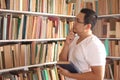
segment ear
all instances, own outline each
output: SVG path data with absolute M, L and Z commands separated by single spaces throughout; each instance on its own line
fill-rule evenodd
M 85 27 L 86 31 L 87 30 L 91 29 L 91 24 L 87 24 Z

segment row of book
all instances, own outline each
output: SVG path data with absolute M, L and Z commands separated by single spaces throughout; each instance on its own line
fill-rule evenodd
M 97 15 L 113 14 L 119 14 L 120 12 L 119 7 L 120 9 L 120 1 L 118 0 L 9 0 L 11 1 L 7 0 L 0 0 L 0 9 L 6 9 L 22 11 L 30 11 L 35 12 L 50 13 L 59 14 L 74 15 L 78 14 L 81 9 L 86 7 L 89 8 L 93 9 L 94 10 L 99 14 Z M 102 7 L 101 5 L 102 3 Z
M 116 57 L 114 56 L 119 57 L 120 56 L 119 51 L 120 53 L 120 47 L 119 49 L 120 45 L 120 41 L 119 40 L 120 36 L 119 31 L 120 33 L 120 23 L 119 19 L 111 18 L 110 19 L 106 18 L 107 19 L 98 19 L 97 23 L 93 30 L 93 33 L 99 37 L 100 38 L 105 38 L 103 39 L 102 40 L 106 47 L 106 51 L 108 56 L 113 56 Z
M 40 12 L 47 13 L 62 14 L 70 15 L 74 15 L 75 11 L 75 3 L 66 3 L 66 0 L 0 0 L 0 8 L 3 9 L 8 9 L 12 10 L 25 11 Z
M 93 30 L 93 31 L 98 37 L 103 38 L 120 38 L 120 33 L 119 35 L 120 29 L 120 23 L 119 19 L 111 18 L 109 19 L 100 19 L 98 20 L 96 25 Z
M 8 15 L 2 16 L 0 18 L 0 39 L 2 40 L 6 40 L 23 39 L 31 39 L 48 38 L 62 38 L 66 37 L 69 31 L 73 26 L 73 21 L 68 21 L 67 19 L 63 19 L 61 20 L 60 18 L 56 17 L 45 17 L 41 16 L 27 15 L 22 14 L 20 15 L 15 16 L 12 14 Z
M 1 77 L 2 75 L 1 80 L 60 80 L 58 75 L 57 68 L 55 67 L 50 67 L 52 68 L 46 67 L 42 67 L 44 68 L 35 68 L 31 69 L 28 71 L 18 71 L 12 72 L 4 73 L 1 75 Z
M 118 0 L 98 0 L 98 5 L 99 15 L 103 15 L 104 13 L 104 15 L 109 14 L 119 14 L 120 12 L 120 1 Z M 102 6 L 101 7 L 101 5 L 102 5 Z
M 16 67 L 25 66 L 37 64 L 40 64 L 50 62 L 58 61 L 59 59 L 59 54 L 63 46 L 64 42 L 63 41 L 61 42 L 62 41 L 58 42 L 60 41 L 56 42 L 42 43 L 33 42 L 30 44 L 31 43 L 25 44 L 18 43 L 16 44 L 9 44 L 1 46 L 0 47 L 0 69 L 4 69 Z
M 120 78 L 120 61 L 118 60 L 112 60 L 114 61 L 109 62 L 111 61 L 107 61 L 110 63 L 106 64 L 105 77 L 106 79 L 119 80 Z
M 35 12 L 50 13 L 60 14 L 73 15 L 77 15 L 75 14 L 79 13 L 80 10 L 85 7 L 93 9 L 99 13 L 99 14 L 103 13 L 101 14 L 105 14 L 105 11 L 110 10 L 108 9 L 106 10 L 107 7 L 110 7 L 110 9 L 112 5 L 114 9 L 114 6 L 116 9 L 115 4 L 119 2 L 119 0 L 115 1 L 117 0 L 113 1 L 115 0 L 99 0 L 101 1 L 97 0 L 9 0 L 11 1 L 7 0 L 1 0 L 0 3 L 0 9 L 6 9 L 22 11 L 31 11 Z M 104 8 L 101 8 L 101 5 L 102 3 Z M 112 8 L 111 10 L 113 10 Z M 114 4 L 111 4 L 112 3 Z
M 118 40 L 111 40 L 107 39 L 103 41 L 105 45 L 107 54 L 106 53 L 107 56 L 120 57 L 120 41 Z
M 79 9 L 80 11 L 81 9 L 86 7 L 92 9 L 97 12 L 98 15 L 102 15 L 113 14 L 119 14 L 120 12 L 120 1 L 118 0 L 76 0 L 76 10 L 77 12 L 75 13 L 79 13 Z

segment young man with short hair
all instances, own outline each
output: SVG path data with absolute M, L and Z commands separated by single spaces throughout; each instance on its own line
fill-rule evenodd
M 73 30 L 71 30 L 67 37 L 63 48 L 61 52 L 59 57 L 60 61 L 69 61 L 73 63 L 77 69 L 78 71 L 78 73 L 72 73 L 67 70 L 60 67 L 57 68 L 59 68 L 58 72 L 63 75 L 66 76 L 66 80 L 103 80 L 104 76 L 106 60 L 106 53 L 104 45 L 92 32 L 92 29 L 95 25 L 97 21 L 97 17 L 96 13 L 92 10 L 91 9 L 83 8 L 77 16 L 76 15 L 75 21 L 73 26 Z M 77 34 L 77 36 L 74 35 Z

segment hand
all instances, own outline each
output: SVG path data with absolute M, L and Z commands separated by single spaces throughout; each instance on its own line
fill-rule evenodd
M 75 36 L 74 31 L 73 33 L 72 29 L 66 38 L 66 43 L 69 44 L 74 40 Z
M 58 73 L 63 75 L 69 77 L 70 72 L 68 70 L 61 68 L 63 67 L 58 66 L 57 65 Z

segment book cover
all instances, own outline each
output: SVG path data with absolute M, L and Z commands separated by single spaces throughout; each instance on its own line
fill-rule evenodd
M 62 63 L 64 64 L 60 63 L 61 64 L 58 63 L 57 65 L 71 72 L 72 73 L 78 73 L 78 71 L 74 64 L 70 62 L 66 63 Z

